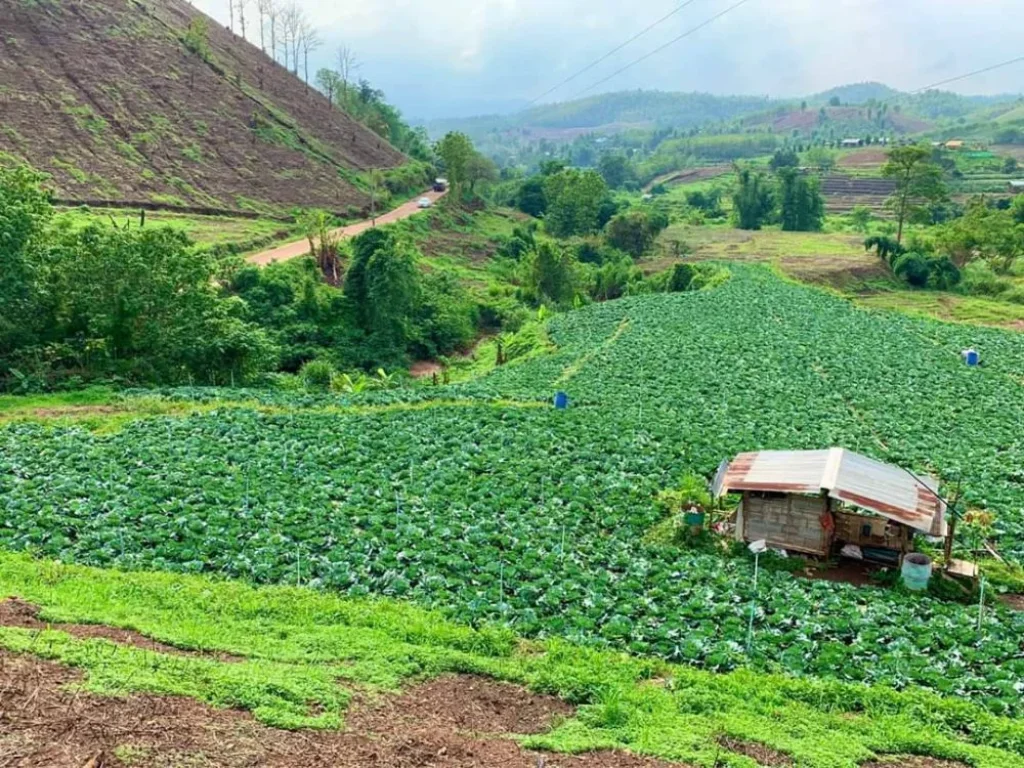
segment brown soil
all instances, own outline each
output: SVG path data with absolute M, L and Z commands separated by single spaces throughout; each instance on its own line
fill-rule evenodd
M 1001 595 L 999 599 L 1008 607 L 1012 610 L 1019 611 L 1024 611 L 1024 595 L 1016 594 L 1008 594 L 1006 595 Z
M 961 762 L 929 757 L 915 756 L 894 756 L 885 758 L 880 761 L 874 761 L 862 764 L 861 768 L 971 768 L 966 764 Z
M 344 213 L 350 206 L 362 210 L 370 199 L 338 173 L 401 165 L 403 156 L 362 124 L 329 105 L 328 100 L 259 50 L 181 0 L 94 0 L 70 3 L 28 3 L 0 0 L 3 31 L 0 39 L 0 111 L 0 150 L 19 156 L 52 175 L 57 198 L 72 200 L 157 202 L 174 199 L 180 205 L 233 210 L 248 207 L 244 198 L 288 209 L 294 206 L 320 207 Z M 209 55 L 204 59 L 182 43 L 191 20 L 198 17 L 206 20 Z M 254 17 L 249 33 L 259 41 Z
M 832 567 L 822 569 L 810 568 L 796 574 L 811 579 L 851 584 L 857 586 L 877 586 L 872 576 L 880 570 L 882 566 L 849 559 L 842 559 Z
M 413 378 L 427 378 L 436 375 L 440 376 L 443 371 L 443 367 L 438 362 L 427 360 L 414 362 L 410 367 L 409 372 Z
M 730 751 L 735 753 L 744 755 L 756 761 L 759 765 L 772 767 L 793 765 L 793 759 L 788 755 L 763 744 L 745 741 L 726 736 L 719 739 L 719 744 Z
M 866 147 L 866 148 L 843 154 L 839 157 L 838 164 L 841 167 L 869 167 L 880 166 L 886 162 L 887 158 L 887 149 L 879 147 Z
M 494 735 L 546 729 L 554 718 L 569 713 L 568 707 L 553 699 L 531 695 L 515 687 L 470 677 L 440 679 L 350 715 L 346 732 L 286 732 L 259 725 L 248 713 L 215 709 L 188 699 L 142 695 L 123 698 L 97 696 L 81 691 L 80 674 L 56 664 L 0 651 L 0 765 L 21 768 L 105 768 L 195 766 L 206 768 L 469 768 L 532 768 L 543 763 L 550 768 L 666 768 L 670 764 L 621 753 L 601 752 L 578 756 L 544 755 L 523 750 L 515 742 Z
M 227 662 L 242 661 L 240 657 L 218 652 L 189 651 L 159 642 L 132 630 L 96 625 L 61 623 L 53 623 L 39 619 L 40 607 L 13 597 L 0 602 L 0 626 L 15 627 L 40 630 L 49 629 L 58 630 L 80 638 L 103 638 L 121 644 L 172 655 L 204 656 Z

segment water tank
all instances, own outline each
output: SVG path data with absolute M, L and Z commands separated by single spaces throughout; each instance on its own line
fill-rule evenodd
M 554 397 L 554 405 L 556 409 L 561 410 L 567 409 L 569 404 L 569 396 L 563 391 L 558 391 Z
M 902 567 L 902 581 L 907 588 L 913 591 L 923 591 L 927 589 L 932 572 L 932 561 L 925 555 L 918 553 L 912 553 L 905 556 Z

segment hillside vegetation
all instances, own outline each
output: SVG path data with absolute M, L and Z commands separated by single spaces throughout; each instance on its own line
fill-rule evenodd
M 340 212 L 367 209 L 370 199 L 358 175 L 371 169 L 401 166 L 406 158 L 363 124 L 331 106 L 328 99 L 253 46 L 206 17 L 182 0 L 90 0 L 83 2 L 0 0 L 3 29 L 0 38 L 0 152 L 9 153 L 50 174 L 58 199 L 95 202 L 154 202 L 168 205 L 233 210 L 286 210 L 314 206 Z

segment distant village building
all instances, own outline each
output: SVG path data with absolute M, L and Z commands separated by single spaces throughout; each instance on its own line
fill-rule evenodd
M 954 151 L 963 149 L 965 145 L 965 142 L 961 140 L 952 140 L 945 142 L 945 148 L 949 150 L 954 150 Z
M 844 148 L 855 148 L 864 146 L 864 140 L 860 138 L 847 138 L 842 140 L 841 145 Z
M 938 483 L 934 478 L 920 477 L 904 469 L 886 464 L 841 448 L 805 451 L 765 451 L 741 454 L 721 466 L 711 489 L 716 499 L 727 493 L 743 494 L 736 516 L 735 538 L 741 541 L 765 540 L 768 546 L 827 558 L 836 547 L 852 545 L 862 553 L 863 559 L 899 564 L 904 555 L 912 551 L 915 533 L 946 537 L 945 503 L 938 494 Z
M 1024 180 L 1013 180 L 1008 183 L 1009 191 L 1012 193 L 1024 193 Z

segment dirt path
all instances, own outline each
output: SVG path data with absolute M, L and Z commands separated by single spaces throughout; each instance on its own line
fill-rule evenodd
M 266 251 L 248 257 L 247 262 L 261 266 L 277 261 L 284 261 L 303 256 L 310 252 L 308 240 L 302 239 L 270 249 Z M 376 224 L 381 225 L 393 223 L 410 217 L 420 212 L 418 202 L 421 197 L 427 197 L 434 203 L 447 193 L 429 191 L 390 211 L 379 215 L 376 219 Z M 365 220 L 335 230 L 332 234 L 340 238 L 353 237 L 374 226 L 374 222 L 370 220 Z

